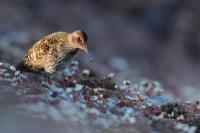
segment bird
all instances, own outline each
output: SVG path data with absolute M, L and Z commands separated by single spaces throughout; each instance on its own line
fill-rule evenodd
M 90 57 L 90 61 L 92 61 L 91 57 L 88 50 L 87 45 L 88 37 L 86 33 L 82 30 L 76 30 L 72 32 L 69 32 L 71 33 L 61 31 L 53 33 L 44 37 L 38 41 L 32 46 L 27 50 L 22 60 L 16 67 L 17 70 L 20 70 L 20 72 L 27 72 L 40 74 L 44 76 L 45 82 L 51 84 L 51 75 L 65 68 L 66 63 L 69 62 L 72 57 L 77 54 L 78 51 L 82 50 Z

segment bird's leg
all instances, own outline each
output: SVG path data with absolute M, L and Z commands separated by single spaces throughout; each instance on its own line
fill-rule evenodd
M 54 84 L 52 84 L 50 75 L 44 75 L 45 81 L 46 82 L 41 83 L 48 88 L 48 92 L 50 93 L 47 93 L 51 95 L 50 96 L 55 98 L 56 97 L 59 95 L 59 91 L 58 93 L 57 88 Z
M 45 76 L 46 80 L 45 82 L 49 83 L 48 84 L 52 85 L 51 78 L 49 75 L 47 75 Z
M 53 87 L 52 86 L 52 84 L 51 80 L 50 75 L 45 74 L 44 77 L 44 82 L 42 82 L 43 85 L 49 88 Z

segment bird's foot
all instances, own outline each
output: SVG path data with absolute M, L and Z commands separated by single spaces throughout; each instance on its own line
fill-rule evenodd
M 48 88 L 47 94 L 48 96 L 48 98 L 51 102 L 53 97 L 53 99 L 59 96 L 63 93 L 64 90 L 61 88 L 57 87 L 53 84 L 49 84 L 48 82 L 41 82 L 42 85 Z

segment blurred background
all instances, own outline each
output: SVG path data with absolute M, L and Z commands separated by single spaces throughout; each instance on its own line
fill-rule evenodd
M 62 31 L 71 32 L 78 29 L 82 29 L 88 33 L 89 38 L 88 47 L 94 58 L 94 61 L 91 65 L 86 56 L 79 56 L 85 54 L 81 53 L 76 57 L 80 59 L 84 65 L 101 73 L 106 74 L 113 72 L 116 74 L 116 79 L 129 79 L 133 81 L 144 79 L 156 80 L 162 83 L 166 89 L 172 92 L 178 97 L 186 99 L 196 99 L 200 97 L 199 93 L 200 84 L 199 80 L 200 70 L 200 11 L 200 1 L 196 0 L 108 0 L 33 0 L 0 0 L 0 59 L 8 62 L 12 64 L 18 63 L 22 57 L 26 49 L 32 45 L 38 40 L 44 36 L 56 31 Z

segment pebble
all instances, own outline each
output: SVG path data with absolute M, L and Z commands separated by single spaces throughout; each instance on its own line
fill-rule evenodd
M 73 90 L 77 91 L 81 91 L 83 89 L 83 85 L 79 84 L 76 84 L 75 89 Z
M 16 71 L 16 68 L 14 66 L 10 66 L 10 70 L 12 71 Z
M 106 76 L 109 78 L 113 78 L 114 77 L 114 73 L 111 73 Z
M 129 100 L 134 100 L 134 97 L 130 96 L 127 96 L 126 94 L 125 98 Z
M 90 70 L 86 69 L 85 68 L 82 72 L 83 75 L 89 76 L 90 74 Z
M 184 116 L 182 115 L 178 116 L 177 119 L 176 117 L 177 121 L 184 120 Z
M 78 66 L 79 64 L 79 62 L 74 60 L 74 61 L 71 62 L 71 65 L 74 66 Z
M 188 105 L 192 103 L 191 101 L 186 101 L 186 105 L 187 103 Z
M 118 99 L 115 97 L 110 98 L 112 97 L 110 97 L 106 99 L 105 102 L 106 106 L 108 109 L 113 108 L 116 106 L 117 102 Z
M 5 78 L 6 77 L 9 77 L 10 75 L 10 73 L 4 73 Z
M 176 123 L 175 126 L 175 128 L 180 130 L 184 132 L 191 133 L 195 133 L 197 128 L 196 126 L 190 126 L 186 124 L 178 123 Z
M 130 85 L 131 81 L 129 80 L 125 80 L 124 79 L 123 84 L 128 85 Z
M 152 105 L 152 103 L 148 102 L 146 103 L 148 107 L 151 107 Z
M 92 96 L 91 99 L 93 101 L 97 101 L 98 100 L 98 96 Z
M 68 87 L 65 91 L 68 93 L 71 93 L 73 89 L 73 88 Z
M 161 112 L 161 113 L 158 117 L 158 119 L 163 119 L 165 114 L 165 112 Z
M 15 71 L 14 76 L 19 76 L 20 72 L 21 71 Z

